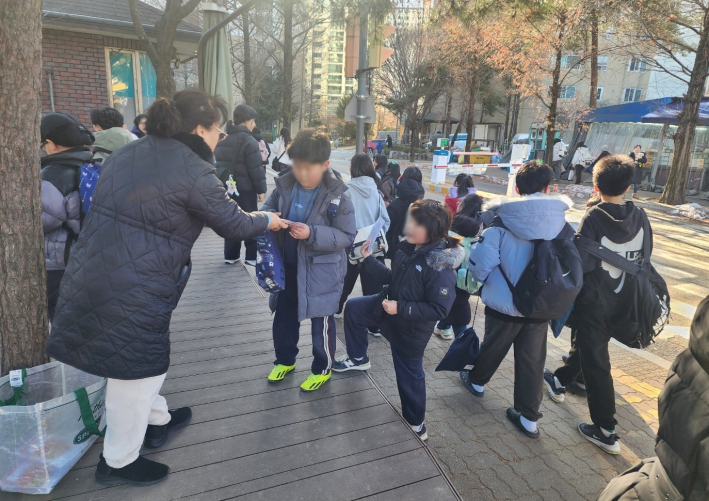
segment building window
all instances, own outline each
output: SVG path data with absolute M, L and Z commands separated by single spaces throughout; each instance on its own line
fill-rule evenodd
M 625 88 L 623 94 L 623 102 L 637 102 L 641 100 L 642 89 L 638 88 Z
M 342 72 L 342 65 L 340 64 L 329 64 L 328 67 L 328 73 L 337 73 L 341 74 Z
M 332 52 L 343 52 L 344 50 L 344 42 L 330 42 L 329 45 L 329 51 Z
M 327 101 L 328 104 L 339 104 L 340 100 L 340 97 L 338 96 L 328 96 Z
M 340 86 L 334 86 L 328 85 L 327 89 L 327 93 L 330 95 L 341 95 L 342 91 L 342 87 Z
M 340 85 L 342 82 L 342 77 L 339 75 L 328 75 L 328 83 L 332 84 L 336 84 Z
M 314 60 L 315 59 L 321 59 L 322 57 L 322 53 L 320 52 L 313 52 L 312 56 Z
M 144 112 L 156 98 L 156 88 L 157 80 L 155 71 L 146 52 L 106 48 L 107 77 L 110 106 L 115 108 L 122 113 L 126 124 L 131 123 L 136 116 Z
M 567 56 L 562 56 L 561 65 L 563 69 L 572 69 L 577 70 L 581 69 L 580 60 L 579 56 L 575 55 L 565 55 Z
M 644 59 L 636 58 L 631 58 L 629 62 L 628 69 L 629 72 L 640 72 L 644 73 L 647 69 L 647 63 Z
M 602 99 L 603 91 L 603 87 L 597 87 L 596 90 L 596 99 L 597 101 L 601 101 Z
M 331 42 L 332 41 L 343 41 L 344 39 L 344 32 L 340 31 L 336 31 L 338 32 L 331 32 L 329 37 Z
M 329 54 L 328 59 L 329 63 L 342 63 L 343 61 L 343 54 L 339 53 L 340 54 Z
M 574 86 L 563 86 L 562 84 L 561 89 L 559 95 L 559 99 L 572 99 L 575 97 L 576 87 Z
M 608 68 L 609 56 L 598 56 L 597 61 L 597 67 L 599 71 L 606 71 Z

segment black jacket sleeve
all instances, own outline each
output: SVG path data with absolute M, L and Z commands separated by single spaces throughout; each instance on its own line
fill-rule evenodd
M 362 263 L 365 269 L 370 275 L 378 277 L 382 284 L 386 285 L 391 283 L 392 275 L 392 271 L 383 263 L 375 258 L 375 257 L 371 255 L 364 259 Z
M 456 296 L 455 289 L 456 280 L 454 271 L 449 267 L 439 271 L 428 268 L 425 273 L 424 281 L 426 301 L 398 301 L 398 313 L 404 320 L 421 322 L 441 320 L 447 316 L 452 306 Z
M 244 151 L 243 153 L 246 170 L 256 193 L 261 194 L 267 192 L 266 175 L 258 143 L 253 137 L 250 137 L 246 144 L 244 146 Z

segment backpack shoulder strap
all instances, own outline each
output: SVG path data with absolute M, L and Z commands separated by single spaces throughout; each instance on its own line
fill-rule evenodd
M 580 235 L 576 235 L 574 242 L 578 248 L 625 272 L 635 276 L 639 274 L 641 269 L 638 265 L 629 261 L 617 253 L 609 249 L 598 242 Z
M 498 227 L 503 229 L 508 230 L 504 223 L 500 217 L 496 215 L 492 220 L 488 226 L 489 227 Z
M 570 240 L 574 238 L 575 232 L 568 222 L 566 222 L 563 227 L 561 231 L 559 233 L 555 238 L 555 239 L 566 240 Z

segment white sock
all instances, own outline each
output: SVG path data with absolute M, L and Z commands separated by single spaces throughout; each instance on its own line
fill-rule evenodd
M 473 388 L 474 389 L 478 392 L 483 392 L 484 390 L 484 386 L 479 386 L 471 383 Z
M 417 433 L 420 432 L 423 427 L 423 422 L 422 424 L 417 426 L 413 426 L 411 425 L 412 430 Z
M 599 428 L 603 434 L 606 438 L 610 437 L 611 435 L 615 433 L 615 430 L 607 430 L 602 427 L 599 426 Z
M 556 376 L 554 376 L 554 380 L 556 388 L 557 389 L 561 389 L 565 387 L 560 383 L 560 382 Z
M 537 430 L 537 423 L 535 422 L 530 421 L 523 416 L 520 416 L 520 421 L 526 430 L 533 433 Z

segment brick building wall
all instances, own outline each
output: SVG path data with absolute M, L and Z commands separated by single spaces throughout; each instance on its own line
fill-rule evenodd
M 42 114 L 51 112 L 51 106 L 47 70 L 53 70 L 52 76 L 54 92 L 55 111 L 75 114 L 85 125 L 90 126 L 90 109 L 109 106 L 105 56 L 105 47 L 140 50 L 140 42 L 135 40 L 99 35 L 50 29 L 44 29 L 42 42 L 43 56 L 42 95 Z

